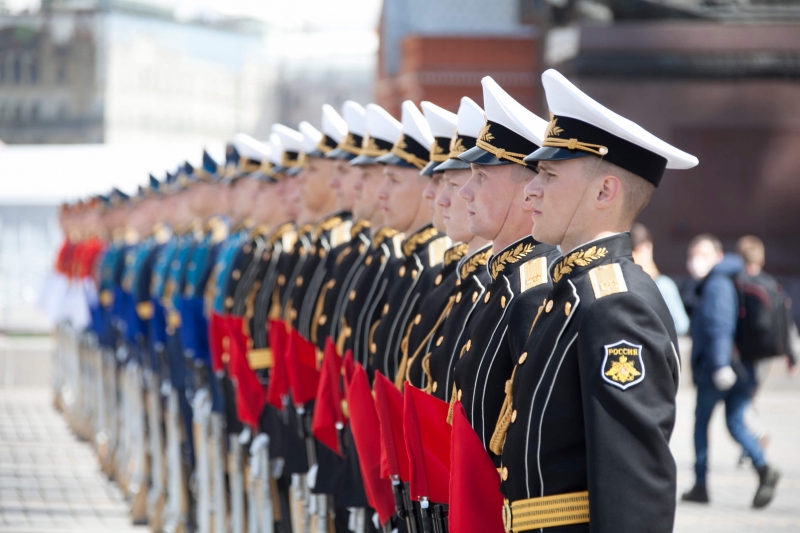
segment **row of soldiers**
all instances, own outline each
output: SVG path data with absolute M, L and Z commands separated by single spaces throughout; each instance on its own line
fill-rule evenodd
M 681 366 L 673 322 L 655 284 L 632 260 L 629 230 L 668 168 L 691 168 L 698 161 L 591 99 L 555 70 L 542 75 L 551 117 L 546 121 L 523 107 L 488 76 L 482 80 L 484 109 L 465 96 L 456 115 L 429 102 L 403 102 L 400 122 L 376 104 L 344 103 L 340 114 L 328 104 L 322 107 L 321 131 L 305 121 L 295 130 L 276 123 L 266 143 L 238 133 L 228 147 L 224 164 L 204 154 L 202 166 L 185 165 L 130 197 L 119 191 L 65 208 L 60 219 L 68 238 L 59 256 L 59 270 L 83 288 L 90 321 L 77 350 L 67 349 L 60 398 L 76 422 L 97 443 L 103 467 L 130 495 L 133 518 L 159 531 L 246 532 L 408 531 L 413 533 L 490 531 L 669 532 L 675 516 L 676 468 L 669 447 Z

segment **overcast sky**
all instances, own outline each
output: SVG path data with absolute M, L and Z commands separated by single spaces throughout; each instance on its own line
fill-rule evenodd
M 286 27 L 306 27 L 322 29 L 376 29 L 382 0 L 200 0 L 137 0 L 143 3 L 154 4 L 174 9 L 178 16 L 189 17 L 198 13 L 218 12 L 223 14 L 235 16 L 248 16 Z M 41 0 L 5 0 L 5 5 L 14 12 L 26 9 L 37 9 Z

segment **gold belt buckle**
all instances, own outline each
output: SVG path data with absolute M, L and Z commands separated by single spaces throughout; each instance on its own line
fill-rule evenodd
M 504 498 L 503 510 L 502 515 L 504 528 L 506 533 L 511 533 L 512 530 L 513 520 L 511 505 L 508 499 Z

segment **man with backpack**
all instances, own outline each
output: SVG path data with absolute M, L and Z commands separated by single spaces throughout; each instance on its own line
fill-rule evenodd
M 744 421 L 744 414 L 750 404 L 757 383 L 754 361 L 740 358 L 735 344 L 739 311 L 739 298 L 735 281 L 742 274 L 744 267 L 742 259 L 734 255 L 725 255 L 719 238 L 706 234 L 695 237 L 689 244 L 687 268 L 698 281 L 698 303 L 692 314 L 692 339 L 693 343 L 691 360 L 693 377 L 697 390 L 695 433 L 696 462 L 695 466 L 696 482 L 694 487 L 682 496 L 683 501 L 709 503 L 706 480 L 708 457 L 708 425 L 715 406 L 721 401 L 725 403 L 727 427 L 731 435 L 744 449 L 751 458 L 759 477 L 759 485 L 752 504 L 754 508 L 763 508 L 772 501 L 780 473 L 766 463 L 763 451 L 756 436 L 751 433 Z

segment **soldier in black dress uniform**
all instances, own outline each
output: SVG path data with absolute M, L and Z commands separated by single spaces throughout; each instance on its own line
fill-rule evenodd
M 436 329 L 432 330 L 424 349 L 425 353 L 420 362 L 423 378 L 419 385 L 439 399 L 446 401 L 450 399 L 455 364 L 458 360 L 458 348 L 463 344 L 462 337 L 466 332 L 472 314 L 480 303 L 490 279 L 489 273 L 485 266 L 491 254 L 491 244 L 488 240 L 470 233 L 466 202 L 458 193 L 471 175 L 469 163 L 460 160 L 459 155 L 474 146 L 480 131 L 484 124 L 484 114 L 482 109 L 467 96 L 461 99 L 457 117 L 457 131 L 450 141 L 447 160 L 436 166 L 436 172 L 442 171 L 444 186 L 436 201 L 441 207 L 447 234 L 453 241 L 465 244 L 467 248 L 463 257 L 455 263 L 456 278 L 451 296 L 450 310 Z M 422 310 L 428 305 L 423 303 Z
M 369 351 L 371 358 L 371 366 L 391 380 L 395 379 L 401 359 L 401 343 L 409 322 L 413 319 L 422 297 L 433 285 L 436 276 L 441 268 L 444 252 L 449 246 L 449 239 L 431 225 L 432 212 L 431 205 L 423 199 L 423 193 L 429 178 L 419 173 L 429 161 L 430 147 L 435 143 L 427 121 L 413 102 L 405 101 L 402 105 L 403 136 L 395 142 L 390 152 L 380 157 L 377 162 L 384 164 L 384 180 L 378 194 L 386 225 L 405 234 L 405 239 L 402 244 L 402 259 L 393 271 L 389 271 L 387 298 L 380 312 L 380 319 L 372 327 L 369 336 Z
M 476 291 L 462 296 L 478 304 L 470 320 L 470 326 L 457 347 L 459 360 L 455 364 L 455 385 L 451 392 L 451 403 L 462 401 L 468 419 L 497 464 L 500 459 L 489 444 L 504 398 L 505 385 L 528 334 L 531 321 L 549 289 L 550 282 L 547 270 L 557 254 L 554 246 L 539 243 L 530 236 L 530 210 L 521 191 L 535 174 L 523 161 L 524 156 L 539 147 L 547 123 L 521 106 L 490 78 L 482 79 L 486 121 L 479 133 L 474 147 L 460 155 L 460 159 L 471 164 L 472 175 L 459 192 L 468 204 L 469 229 L 473 233 L 493 242 L 492 255 L 487 264 L 490 280 L 485 293 L 479 297 Z
M 680 363 L 674 326 L 668 309 L 652 279 L 632 261 L 629 228 L 638 214 L 645 207 L 666 168 L 692 168 L 698 159 L 673 147 L 588 97 L 556 71 L 548 70 L 542 77 L 552 117 L 541 148 L 525 159 L 538 166 L 540 172 L 525 190 L 533 205 L 534 238 L 562 248 L 563 255 L 551 268 L 553 287 L 530 325 L 532 333 L 519 357 L 495 437 L 502 443 L 501 490 L 507 499 L 502 513 L 508 531 L 632 532 L 672 532 L 675 511 L 676 467 L 668 445 L 675 419 L 675 397 L 679 386 Z

